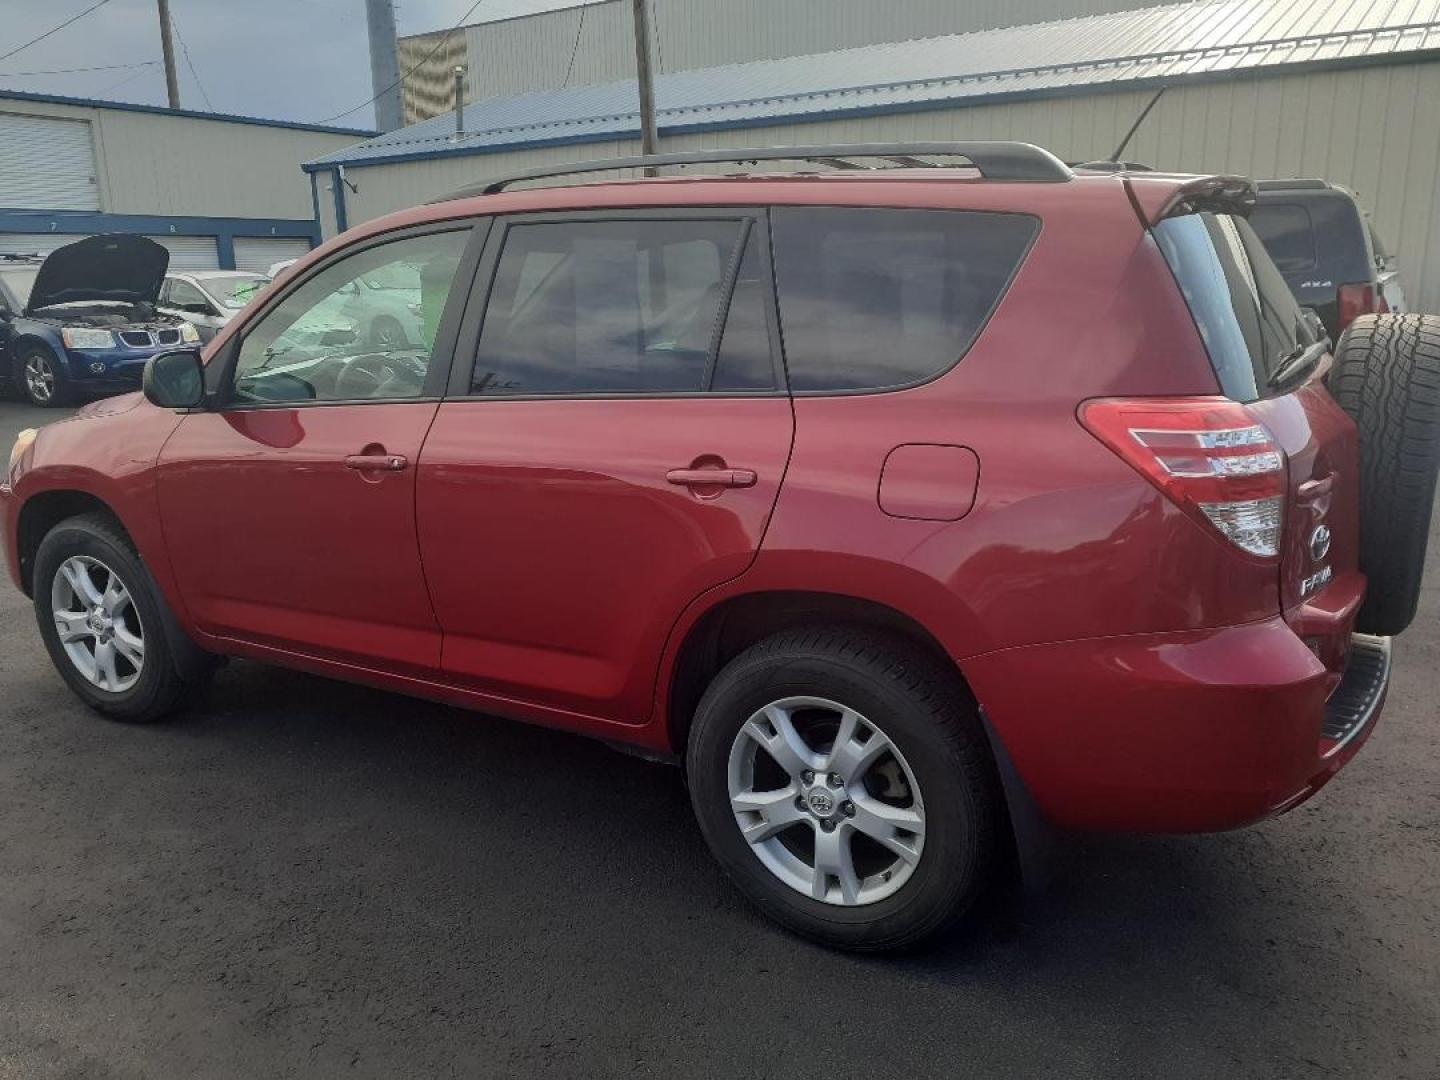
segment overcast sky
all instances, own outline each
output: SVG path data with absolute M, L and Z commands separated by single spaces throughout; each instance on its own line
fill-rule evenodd
M 200 80 L 198 86 L 176 41 L 182 107 L 296 121 L 319 121 L 363 103 L 372 96 L 364 0 L 170 0 L 172 17 Z M 112 0 L 55 34 L 0 63 L 0 90 L 15 90 L 165 105 L 165 94 L 156 0 Z M 0 0 L 0 55 L 89 7 L 96 0 Z M 400 35 L 447 28 L 464 15 L 472 0 L 395 0 Z M 369 104 L 332 122 L 337 125 L 369 128 L 375 121 Z M 146 63 L 150 65 L 56 74 L 19 74 Z

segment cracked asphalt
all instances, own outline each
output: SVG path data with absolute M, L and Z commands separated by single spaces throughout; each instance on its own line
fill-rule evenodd
M 1232 834 L 1177 838 L 1071 838 L 1064 869 L 1039 901 L 997 900 L 928 953 L 900 959 L 855 959 L 794 940 L 751 913 L 706 856 L 678 773 L 577 738 L 253 664 L 232 663 L 190 713 L 164 726 L 134 728 L 102 721 L 75 702 L 49 666 L 24 597 L 0 586 L 0 1080 L 283 1077 L 1037 1077 L 1440 1077 L 1440 537 L 1432 537 L 1429 586 L 1418 623 L 1397 642 L 1390 704 L 1366 750 L 1326 791 L 1289 816 Z M 0 403 L 0 442 L 48 415 Z

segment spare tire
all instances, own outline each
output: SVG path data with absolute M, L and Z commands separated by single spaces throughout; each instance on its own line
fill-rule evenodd
M 1337 401 L 1355 421 L 1359 430 L 1360 484 L 1360 568 L 1369 578 L 1366 599 L 1356 620 L 1357 631 L 1391 636 L 1408 628 L 1418 608 L 1440 459 L 1440 315 L 1361 315 L 1350 324 L 1338 343 L 1328 385 Z

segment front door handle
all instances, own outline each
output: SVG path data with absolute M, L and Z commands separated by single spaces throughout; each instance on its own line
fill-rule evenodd
M 686 468 L 669 470 L 666 475 L 667 481 L 672 484 L 687 486 L 722 487 L 741 488 L 754 486 L 757 481 L 757 475 L 753 470 L 743 469 Z
M 358 454 L 347 456 L 344 460 L 345 467 L 356 470 L 371 472 L 395 472 L 402 471 L 408 467 L 408 459 L 402 455 L 390 454 Z

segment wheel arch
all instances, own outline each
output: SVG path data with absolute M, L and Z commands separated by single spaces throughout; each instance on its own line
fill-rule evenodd
M 33 598 L 33 580 L 35 555 L 45 536 L 62 521 L 85 514 L 98 513 L 105 515 L 133 541 L 133 535 L 126 527 L 121 517 L 108 502 L 92 492 L 74 488 L 58 488 L 35 492 L 21 505 L 18 516 L 15 541 L 22 586 L 27 596 Z

